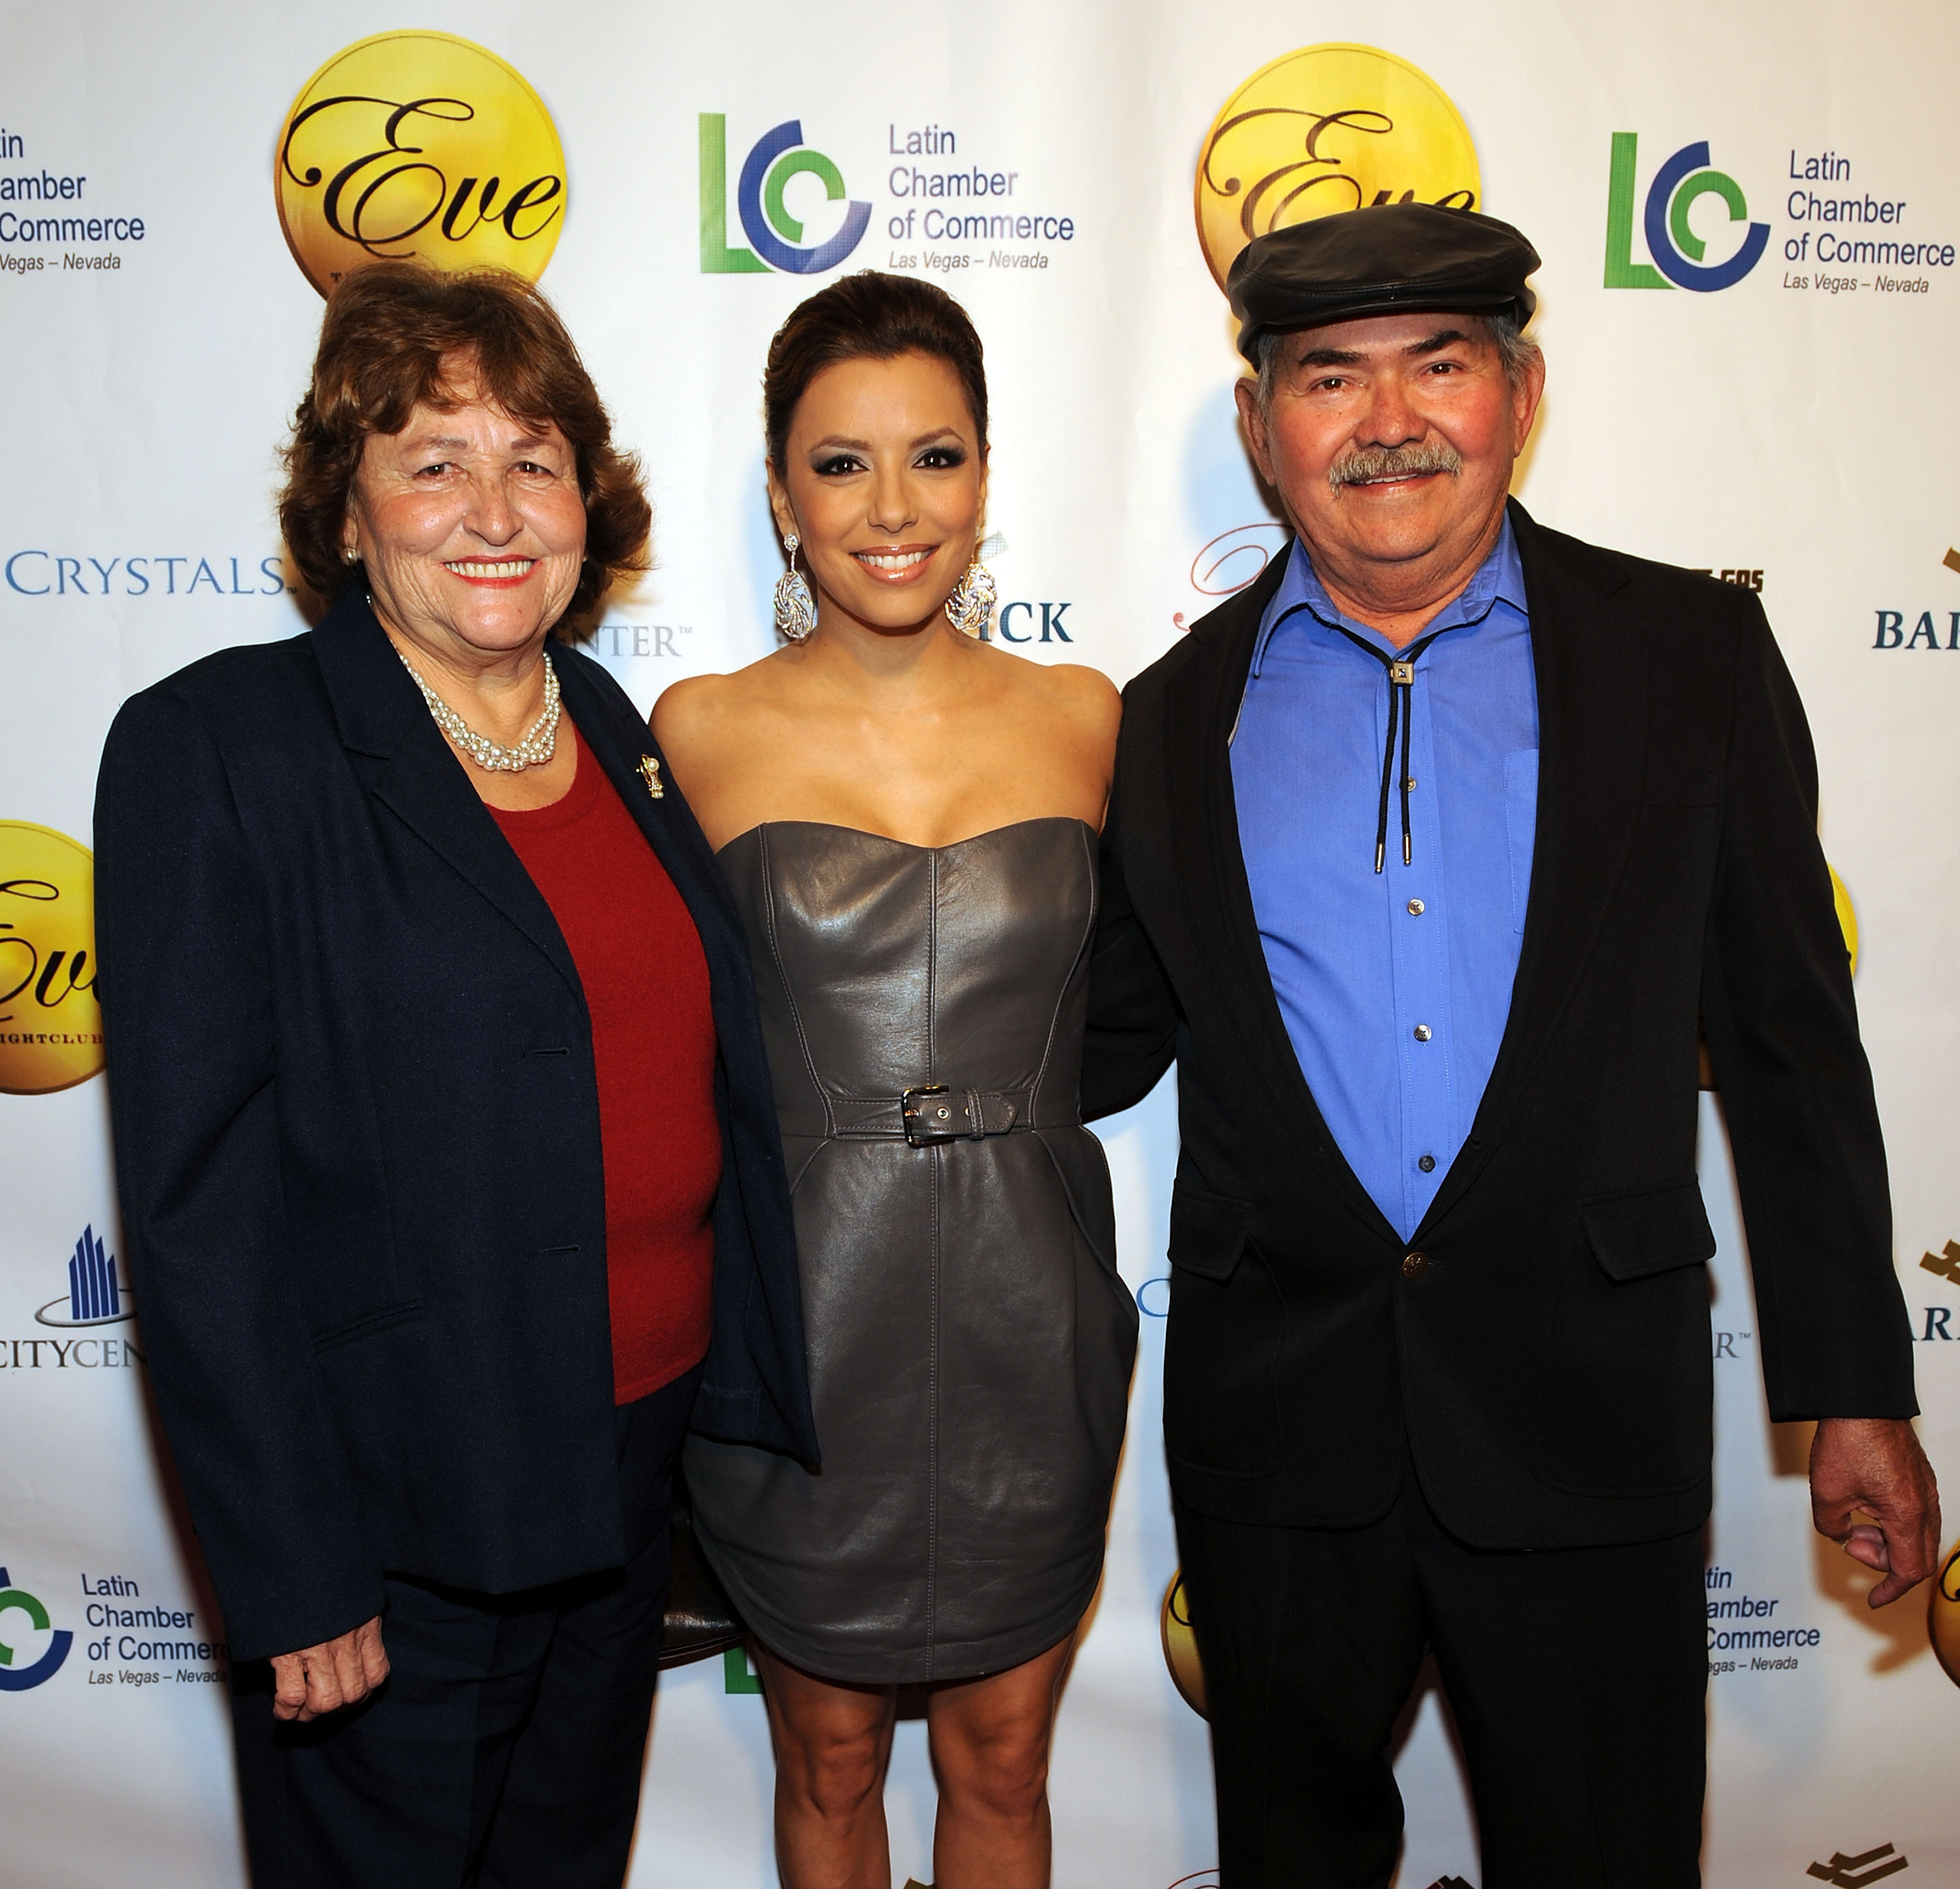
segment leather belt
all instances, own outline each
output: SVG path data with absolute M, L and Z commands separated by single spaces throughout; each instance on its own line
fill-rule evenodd
M 961 1139 L 978 1140 L 1032 1126 L 1032 1089 L 1001 1091 L 943 1085 L 929 1085 L 908 1088 L 896 1097 L 832 1097 L 830 1102 L 835 1138 L 845 1139 L 902 1139 L 919 1148 Z

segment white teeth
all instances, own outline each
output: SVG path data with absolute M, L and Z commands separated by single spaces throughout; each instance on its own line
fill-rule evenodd
M 523 575 L 536 560 L 527 559 L 520 560 L 495 562 L 460 561 L 448 562 L 445 567 L 457 575 L 469 578 L 506 578 Z
M 862 562 L 881 571 L 896 572 L 910 570 L 927 560 L 931 553 L 922 551 L 902 553 L 884 554 L 861 553 L 855 554 Z

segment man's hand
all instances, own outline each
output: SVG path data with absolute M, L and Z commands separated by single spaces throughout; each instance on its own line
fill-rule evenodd
M 1874 1610 L 1900 1597 L 1933 1573 L 1937 1562 L 1940 1528 L 1939 1504 L 1934 1475 L 1908 1419 L 1829 1418 L 1818 1422 L 1810 1461 L 1809 1476 L 1815 1524 L 1820 1533 L 1843 1545 L 1848 1555 L 1887 1575 L 1867 1596 Z
M 274 1713 L 277 1720 L 305 1722 L 361 1701 L 387 1678 L 390 1669 L 377 1617 L 328 1642 L 271 1658 L 275 1680 Z

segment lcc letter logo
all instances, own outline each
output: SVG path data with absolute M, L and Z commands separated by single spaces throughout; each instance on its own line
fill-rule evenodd
M 543 101 L 520 73 L 487 49 L 450 34 L 415 30 L 377 35 L 349 46 L 323 65 L 294 99 L 280 138 L 274 182 L 280 222 L 296 261 L 323 295 L 341 276 L 377 260 L 414 257 L 444 269 L 500 266 L 535 282 L 546 269 L 562 228 L 567 200 L 565 154 Z
M 36 1687 L 52 1677 L 64 1662 L 72 1645 L 73 1633 L 68 1629 L 54 1629 L 46 1609 L 35 1596 L 10 1585 L 7 1569 L 0 1566 L 0 1690 L 19 1691 Z M 47 1640 L 32 1659 L 24 1657 L 43 1634 Z
M 1368 46 L 1332 43 L 1300 49 L 1271 62 L 1247 79 L 1227 100 L 1205 138 L 1195 178 L 1195 206 L 1200 242 L 1214 277 L 1222 287 L 1233 258 L 1254 237 L 1330 213 L 1396 202 L 1419 201 L 1466 209 L 1479 207 L 1481 180 L 1469 132 L 1451 100 L 1425 73 L 1394 55 Z
M 847 192 L 842 172 L 829 158 L 805 145 L 800 119 L 786 120 L 764 133 L 744 158 L 737 183 L 736 208 L 750 247 L 730 247 L 727 237 L 727 151 L 725 114 L 703 113 L 699 116 L 698 146 L 700 268 L 703 273 L 767 272 L 771 270 L 812 275 L 838 266 L 856 249 L 868 226 L 872 205 L 864 200 L 848 200 L 840 227 L 826 241 L 806 245 L 804 226 L 788 208 L 784 191 L 792 179 L 805 174 L 819 180 L 829 202 L 846 201 Z
M 1683 145 L 1655 172 L 1645 199 L 1642 228 L 1652 265 L 1633 261 L 1631 253 L 1637 156 L 1637 133 L 1612 134 L 1605 279 L 1606 288 L 1668 288 L 1676 286 L 1704 293 L 1729 288 L 1749 273 L 1762 256 L 1771 232 L 1768 224 L 1750 221 L 1745 194 L 1733 178 L 1710 167 L 1710 147 L 1705 140 Z M 1704 196 L 1717 196 L 1727 208 L 1730 223 L 1745 225 L 1740 244 L 1724 261 L 1706 263 L 1707 244 L 1691 227 L 1689 212 Z
M 72 1087 L 99 1072 L 104 1060 L 100 1010 L 96 997 L 92 855 L 78 843 L 53 830 L 25 822 L 0 821 L 0 1093 L 45 1094 Z

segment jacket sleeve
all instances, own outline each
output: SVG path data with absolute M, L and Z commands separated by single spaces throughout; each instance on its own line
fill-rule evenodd
M 1115 782 L 1100 845 L 1099 916 L 1090 971 L 1088 1018 L 1082 1086 L 1082 1111 L 1086 1120 L 1095 1120 L 1133 1106 L 1150 1093 L 1173 1060 L 1179 1013 L 1169 980 L 1133 908 L 1125 876 L 1121 824 L 1127 743 L 1120 747 Z
M 364 1540 L 357 1491 L 324 1401 L 289 1260 L 283 1196 L 266 897 L 218 749 L 189 705 L 161 689 L 132 699 L 117 717 L 105 747 L 96 804 L 97 916 L 113 1140 L 126 1253 L 159 1414 L 224 1613 L 232 1657 L 248 1659 L 294 1650 L 346 1632 L 381 1610 L 381 1570 Z
M 1704 957 L 1703 1002 L 1705 1031 L 1729 1131 L 1755 1285 L 1760 1341 L 1771 1416 L 1780 1421 L 1826 1416 L 1900 1417 L 1915 1413 L 1911 1331 L 1893 1263 L 1887 1167 L 1869 1066 L 1860 1041 L 1849 962 L 1816 830 L 1817 776 L 1811 737 L 1797 693 L 1758 604 L 1751 597 L 1737 653 L 1729 749 L 1724 772 L 1721 833 Z

